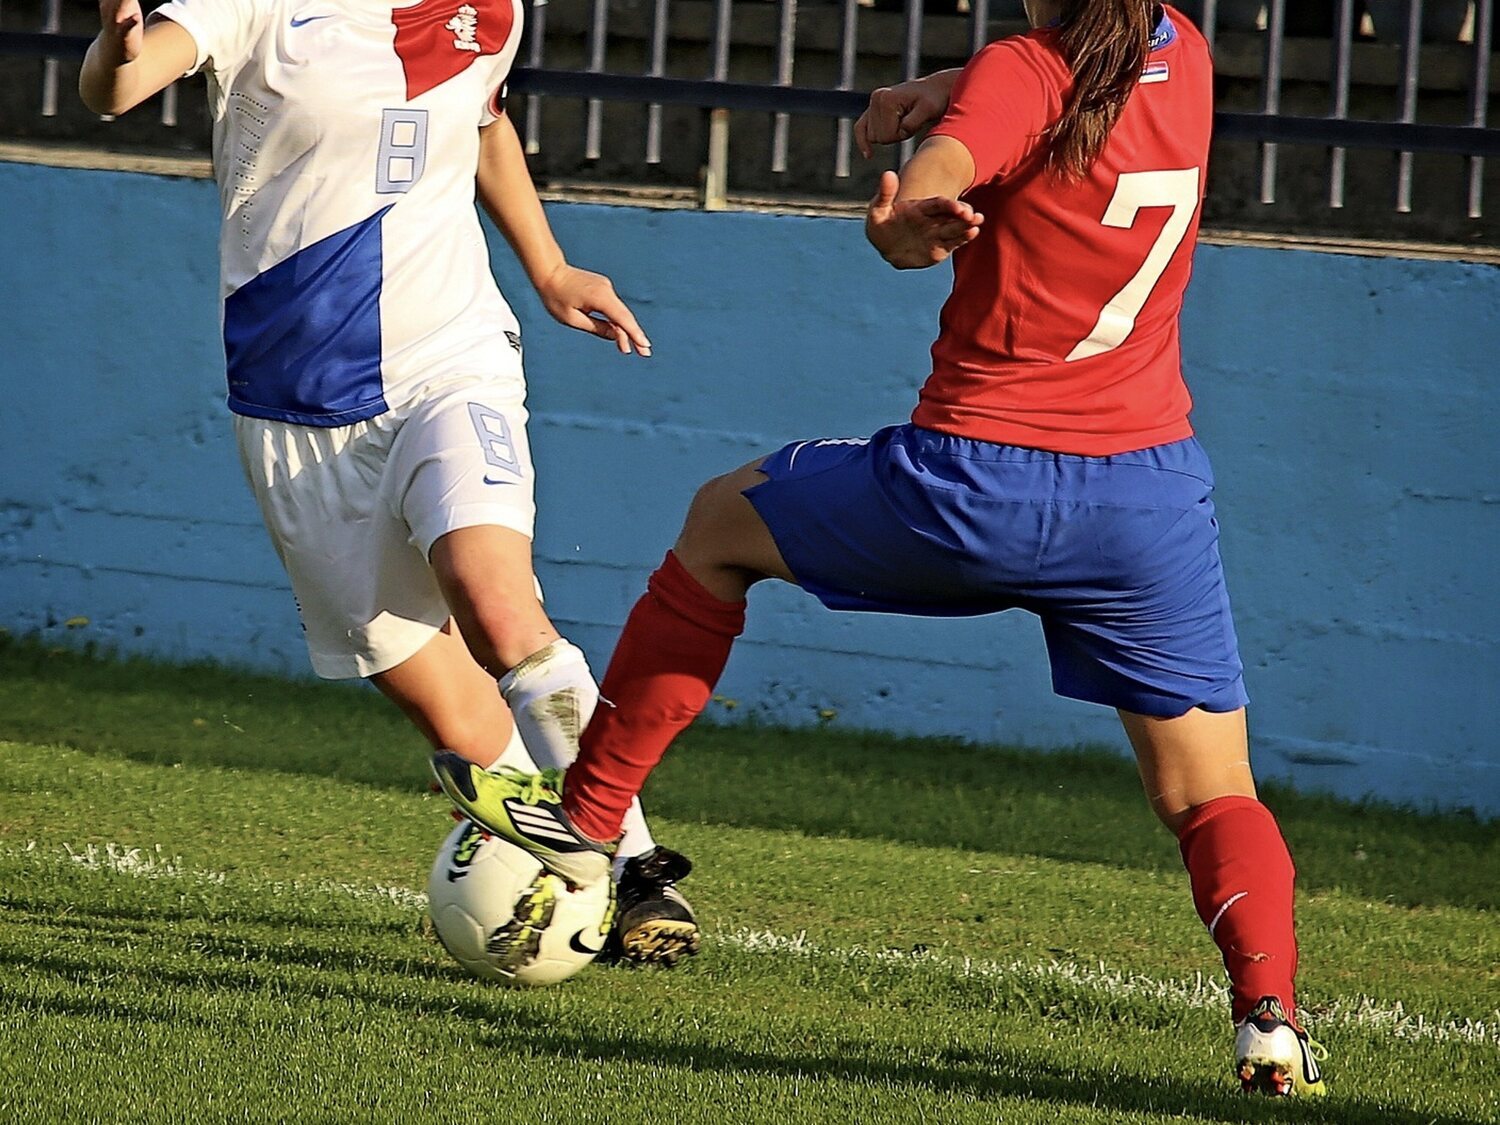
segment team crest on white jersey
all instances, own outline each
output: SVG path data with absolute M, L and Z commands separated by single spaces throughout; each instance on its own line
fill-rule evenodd
M 465 4 L 458 9 L 457 14 L 444 25 L 445 29 L 454 32 L 455 36 L 453 43 L 454 48 L 476 53 L 480 52 L 481 47 L 477 40 L 478 13 L 474 6 Z

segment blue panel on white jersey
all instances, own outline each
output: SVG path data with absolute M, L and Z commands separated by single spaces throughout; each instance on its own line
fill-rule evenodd
M 225 302 L 224 331 L 231 410 L 244 415 L 318 426 L 345 425 L 384 413 L 380 303 L 383 269 L 381 222 L 389 206 L 366 220 L 300 250 L 239 288 Z

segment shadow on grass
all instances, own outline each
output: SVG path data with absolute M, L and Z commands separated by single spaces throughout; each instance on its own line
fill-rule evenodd
M 1183 1115 L 1202 1122 L 1303 1121 L 1331 1125 L 1477 1125 L 1471 1118 L 1417 1112 L 1357 1098 L 1334 1097 L 1308 1103 L 1251 1101 L 1211 1082 L 1048 1065 L 1033 1058 L 1001 1049 L 985 1054 L 949 1048 L 938 1052 L 934 1064 L 862 1058 L 842 1050 L 791 1052 L 748 1050 L 719 1043 L 678 1043 L 626 1032 L 592 1034 L 578 1030 L 530 1026 L 523 1028 L 494 1025 L 484 1033 L 484 1041 L 502 1049 L 552 1055 L 573 1063 L 581 1058 L 607 1065 L 616 1060 L 636 1062 L 644 1060 L 698 1072 L 709 1071 L 733 1076 L 753 1074 L 804 1082 L 808 1077 L 837 1079 L 876 1087 L 925 1089 L 979 1098 L 1014 1098 L 1054 1104 L 1061 1114 L 1068 1106 L 1128 1113 Z
M 653 814 L 688 821 L 893 841 L 1166 871 L 1180 869 L 1174 840 L 1150 816 L 1131 764 L 1107 752 L 1025 752 L 856 732 L 700 725 L 684 736 L 652 778 L 645 796 Z M 0 639 L 0 738 L 116 755 L 147 763 L 201 765 L 321 776 L 415 792 L 428 786 L 425 742 L 393 709 L 368 688 L 281 679 L 203 666 L 180 667 L 139 660 L 107 660 L 26 640 Z M 1358 896 L 1405 905 L 1500 906 L 1500 835 L 1493 824 L 1465 814 L 1434 815 L 1267 788 L 1266 801 L 1276 810 L 1298 861 L 1300 886 L 1310 889 L 1340 888 Z
M 279 926 L 261 919 L 238 919 L 250 932 L 225 928 L 226 919 L 189 913 L 158 921 L 112 911 L 73 907 L 66 918 L 38 912 L 18 912 L 9 920 L 55 937 L 56 945 L 45 955 L 0 948 L 0 963 L 48 971 L 68 979 L 82 979 L 103 969 L 126 972 L 142 938 L 149 938 L 156 949 L 169 957 L 175 951 L 187 950 L 196 956 L 236 966 L 254 965 L 302 968 L 319 972 L 376 973 L 396 979 L 465 984 L 469 977 L 444 955 L 434 936 L 429 958 L 389 954 L 350 940 L 350 931 L 379 938 L 388 927 L 359 926 L 327 927 L 299 918 Z M 158 964 L 151 970 L 176 983 L 220 987 L 221 976 L 217 969 L 190 970 L 170 969 Z M 399 926 L 400 931 L 416 932 L 415 924 Z M 125 958 L 120 964 L 110 964 L 111 954 Z
M 185 903 L 170 905 L 135 899 L 123 900 L 106 907 L 87 907 L 76 901 L 63 902 L 45 894 L 33 896 L 10 893 L 0 899 L 0 923 L 9 922 L 53 929 L 60 933 L 83 932 L 109 942 L 114 934 L 128 939 L 131 935 L 180 933 L 179 924 L 201 925 L 204 929 L 192 931 L 196 936 L 212 939 L 215 932 L 208 927 L 230 924 L 273 927 L 291 925 L 311 931 L 323 931 L 345 935 L 356 932 L 373 935 L 407 932 L 419 924 L 414 910 L 411 920 L 350 919 L 340 914 L 322 918 L 289 906 L 281 909 L 269 908 L 262 902 L 254 906 L 222 907 Z
M 934 1046 L 928 1062 L 890 1058 L 894 1045 L 873 1043 L 854 1032 L 819 1049 L 781 1050 L 744 1047 L 697 1028 L 685 1040 L 681 1027 L 659 1034 L 620 1027 L 618 1016 L 579 1009 L 569 1022 L 523 1017 L 534 1010 L 535 994 L 480 987 L 446 972 L 424 973 L 422 993 L 409 987 L 419 962 L 403 958 L 350 956 L 350 951 L 231 938 L 205 948 L 196 934 L 160 935 L 207 958 L 200 968 L 171 965 L 170 949 L 143 969 L 139 954 L 107 943 L 71 954 L 59 949 L 33 956 L 0 949 L 0 1008 L 100 1020 L 213 1028 L 215 1018 L 174 992 L 179 989 L 205 996 L 240 994 L 299 1011 L 304 1001 L 340 998 L 410 1017 L 459 1020 L 484 1044 L 513 1055 L 576 1066 L 579 1061 L 645 1063 L 691 1072 L 803 1081 L 826 1078 L 894 1092 L 928 1090 L 985 1099 L 1015 1098 L 1104 1111 L 1183 1114 L 1205 1121 L 1310 1121 L 1341 1125 L 1472 1125 L 1472 1118 L 1425 1113 L 1341 1093 L 1320 1102 L 1271 1104 L 1247 1100 L 1215 1082 L 1049 1062 L 1039 1053 Z M 4 982 L 24 977 L 31 982 L 20 988 Z

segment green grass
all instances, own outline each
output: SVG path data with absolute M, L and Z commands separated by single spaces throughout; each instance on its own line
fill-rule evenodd
M 1494 823 L 1270 793 L 1299 863 L 1304 1002 L 1327 1046 L 1332 1095 L 1321 1104 L 1265 1104 L 1232 1094 L 1217 956 L 1192 911 L 1172 839 L 1151 820 L 1129 765 L 1100 754 L 1035 755 L 843 733 L 711 728 L 690 732 L 653 779 L 646 795 L 660 836 L 700 862 L 687 888 L 710 929 L 705 953 L 673 973 L 591 969 L 559 988 L 521 993 L 464 978 L 426 933 L 419 906 L 390 888 L 418 891 L 448 820 L 444 801 L 427 793 L 423 744 L 374 693 L 197 668 L 99 661 L 22 642 L 0 642 L 0 1121 L 100 1121 L 1015 1122 L 1288 1121 L 1410 1123 L 1497 1122 L 1500 1051 L 1500 848 Z

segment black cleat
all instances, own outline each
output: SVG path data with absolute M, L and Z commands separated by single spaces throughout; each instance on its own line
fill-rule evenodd
M 647 853 L 627 860 L 617 886 L 617 907 L 613 928 L 601 960 L 616 963 L 674 965 L 679 959 L 698 953 L 701 941 L 699 928 L 690 905 L 674 885 L 690 873 L 693 864 L 684 855 L 658 845 Z

